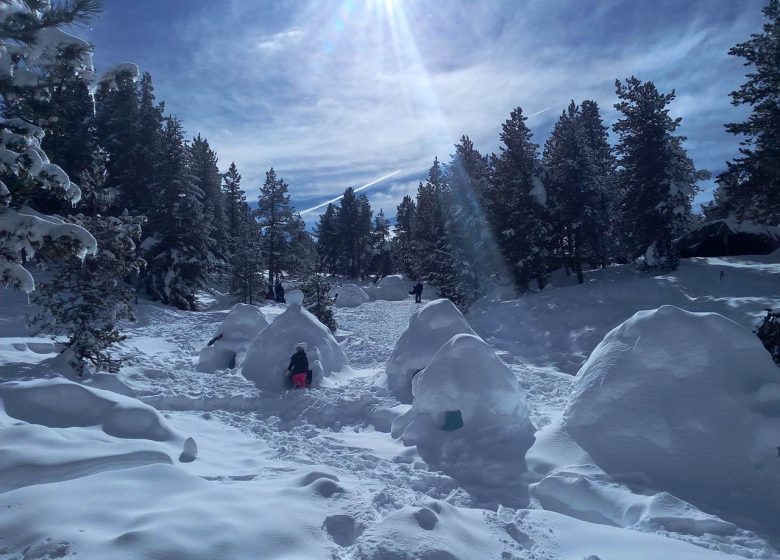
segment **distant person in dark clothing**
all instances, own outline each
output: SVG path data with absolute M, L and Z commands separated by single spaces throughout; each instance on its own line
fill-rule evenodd
M 278 279 L 275 285 L 275 301 L 279 303 L 286 303 L 285 297 L 285 293 L 284 288 L 281 282 Z
M 415 297 L 415 303 L 421 303 L 422 292 L 423 290 L 423 286 L 422 282 L 418 280 L 418 281 L 413 288 L 411 293 L 413 293 Z
M 308 387 L 310 383 L 309 370 L 309 362 L 304 348 L 302 344 L 298 344 L 295 349 L 296 351 L 291 357 L 289 365 L 287 369 L 289 378 L 294 388 L 304 388 Z

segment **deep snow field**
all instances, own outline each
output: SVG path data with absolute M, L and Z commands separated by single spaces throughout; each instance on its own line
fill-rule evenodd
M 395 297 L 401 285 L 348 287 L 335 315 L 340 329 L 333 338 L 297 308 L 275 304 L 232 312 L 225 298 L 206 300 L 207 312 L 182 312 L 144 301 L 117 352 L 127 357 L 119 375 L 98 374 L 80 383 L 62 378 L 53 342 L 24 333 L 25 296 L 0 290 L 0 559 L 290 559 L 399 560 L 565 559 L 588 560 L 780 558 L 780 371 L 750 331 L 766 307 L 780 307 L 780 252 L 767 256 L 685 260 L 677 273 L 649 278 L 625 266 L 587 273 L 584 287 L 560 277 L 545 291 L 509 301 L 497 296 L 478 302 L 464 319 L 447 301 L 430 302 L 427 286 L 423 306 Z M 297 342 L 306 342 L 318 388 L 285 392 L 273 378 Z M 226 335 L 205 353 L 206 343 L 220 331 Z

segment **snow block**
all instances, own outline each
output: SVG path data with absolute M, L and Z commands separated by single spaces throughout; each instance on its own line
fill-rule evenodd
M 212 344 L 202 349 L 199 355 L 198 366 L 199 371 L 208 372 L 241 366 L 245 357 L 247 348 L 258 334 L 270 324 L 258 307 L 241 303 L 237 303 L 228 314 L 220 326 L 215 336 L 221 337 Z
M 106 434 L 119 438 L 146 439 L 156 441 L 170 441 L 178 437 L 167 425 L 155 409 L 135 399 L 104 390 L 91 388 L 60 378 L 37 381 L 11 382 L 0 384 L 0 401 L 9 417 L 29 423 L 54 428 L 100 426 Z
M 336 290 L 337 297 L 336 302 L 336 307 L 357 307 L 369 301 L 369 297 L 364 290 L 354 284 L 344 284 Z
M 530 421 L 524 393 L 519 387 L 513 374 L 483 340 L 473 334 L 457 334 L 437 351 L 426 368 L 413 379 L 414 400 L 411 409 L 393 422 L 391 434 L 408 446 L 416 445 L 420 456 L 429 464 L 454 477 L 478 499 L 492 503 L 521 504 L 528 500 L 522 476 L 526 469 L 525 454 L 534 441 L 535 426 Z M 451 420 L 458 415 L 457 423 Z
M 255 338 L 248 350 L 242 368 L 242 374 L 249 380 L 253 381 L 260 389 L 271 392 L 281 392 L 287 389 L 286 368 L 297 344 L 303 344 L 306 349 L 310 368 L 313 372 L 312 386 L 319 386 L 324 378 L 334 373 L 348 368 L 348 360 L 330 331 L 313 315 L 298 305 L 289 307 Z
M 432 357 L 444 344 L 457 334 L 476 334 L 458 309 L 449 299 L 438 299 L 423 306 L 410 317 L 408 327 L 404 330 L 394 348 L 386 367 L 388 390 L 403 403 L 412 403 L 412 378 L 420 371 L 425 368 Z
M 690 313 L 670 305 L 653 310 L 641 311 L 607 334 L 580 370 L 564 414 L 564 427 L 603 470 L 638 481 L 655 488 L 665 490 L 710 512 L 727 518 L 736 514 L 763 524 L 780 517 L 780 471 L 776 449 L 780 442 L 780 377 L 776 366 L 755 335 L 717 313 Z
M 304 293 L 300 290 L 291 290 L 286 293 L 285 299 L 288 305 L 302 305 L 304 300 Z
M 413 284 L 410 280 L 406 280 L 400 275 L 391 275 L 383 278 L 378 282 L 374 297 L 376 300 L 403 301 L 409 298 L 409 293 Z

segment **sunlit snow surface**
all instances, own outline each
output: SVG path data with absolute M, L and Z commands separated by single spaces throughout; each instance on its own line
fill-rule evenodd
M 335 334 L 354 372 L 332 375 L 320 390 L 265 394 L 236 370 L 197 371 L 198 355 L 226 318 L 229 306 L 217 298 L 214 311 L 181 312 L 150 303 L 141 303 L 138 324 L 127 327 L 128 338 L 119 350 L 128 360 L 119 376 L 99 375 L 66 394 L 26 395 L 24 412 L 7 397 L 0 406 L 0 560 L 23 558 L 222 558 L 385 560 L 565 559 L 590 560 L 757 558 L 780 558 L 766 540 L 663 490 L 623 484 L 593 463 L 590 455 L 561 428 L 561 414 L 572 392 L 573 378 L 559 370 L 575 371 L 607 333 L 638 311 L 671 304 L 691 311 L 716 311 L 746 327 L 766 307 L 780 307 L 780 257 L 686 260 L 678 273 L 662 278 L 644 278 L 623 267 L 589 274 L 586 286 L 560 286 L 514 303 L 483 302 L 465 319 L 497 352 L 525 392 L 530 420 L 539 430 L 526 459 L 532 485 L 530 508 L 482 507 L 460 481 L 426 464 L 416 450 L 389 436 L 392 422 L 411 408 L 388 393 L 384 368 L 417 306 L 410 301 L 373 301 L 335 312 L 340 330 Z M 17 321 L 0 321 L 0 364 L 3 393 L 48 382 L 28 381 L 54 375 L 46 360 L 54 355 L 46 339 L 28 339 Z M 1 292 L 0 319 L 19 316 L 24 300 Z M 195 439 L 198 454 L 192 462 L 179 461 L 187 437 Z M 261 308 L 270 322 L 286 309 L 276 304 Z

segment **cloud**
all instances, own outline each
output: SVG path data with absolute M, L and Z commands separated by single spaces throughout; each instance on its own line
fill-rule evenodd
M 264 38 L 256 44 L 255 48 L 265 54 L 271 55 L 277 53 L 283 49 L 291 47 L 300 42 L 304 36 L 303 31 L 297 28 L 293 28 L 273 34 Z

